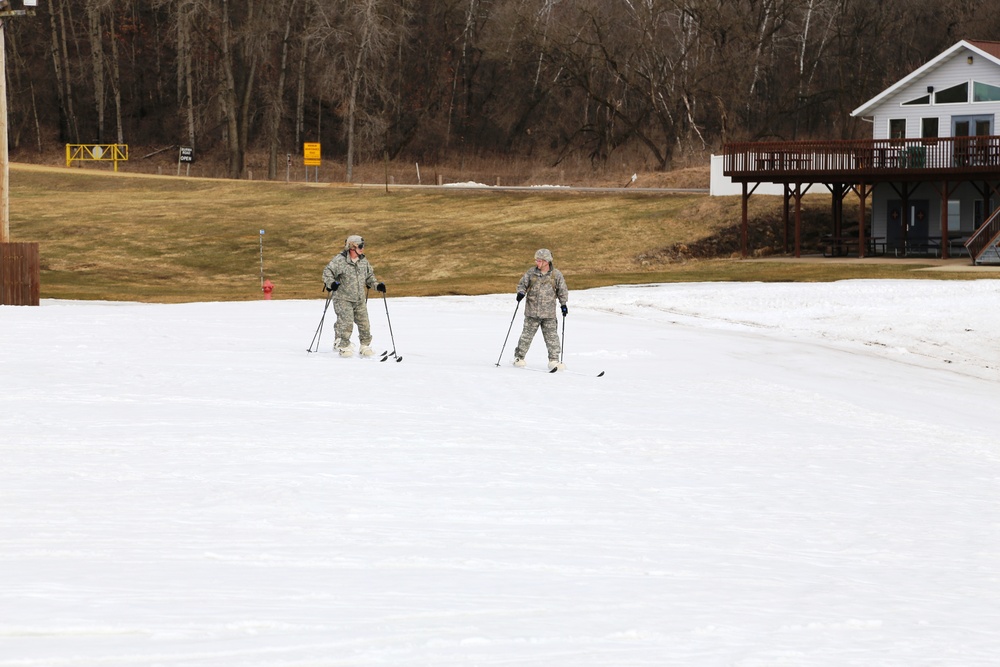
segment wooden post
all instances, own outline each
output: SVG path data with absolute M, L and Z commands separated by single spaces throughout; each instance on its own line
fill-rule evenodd
M 744 260 L 748 257 L 748 186 L 746 182 L 742 182 L 741 214 L 741 255 Z
M 941 255 L 942 259 L 950 259 L 950 243 L 948 225 L 949 227 L 948 210 L 949 184 L 947 180 L 944 180 L 940 191 L 941 205 Z
M 789 251 L 789 232 L 791 223 L 790 214 L 790 205 L 791 193 L 789 184 L 785 183 L 783 187 L 783 250 L 786 255 Z
M 859 210 L 859 232 L 860 236 L 859 247 L 859 258 L 865 257 L 866 251 L 866 243 L 864 239 L 864 231 L 867 217 L 866 210 L 866 201 L 868 192 L 866 184 L 863 182 L 859 185 L 858 192 L 860 197 Z M 874 226 L 872 232 L 870 236 L 874 236 Z M 874 253 L 874 241 L 873 243 L 873 251 Z
M 902 186 L 901 209 L 901 238 L 904 258 L 908 254 L 910 218 L 909 203 L 910 190 L 907 184 L 903 182 Z
M 801 233 L 802 213 L 801 200 L 803 195 L 800 183 L 796 183 L 794 192 L 795 204 L 795 220 L 794 243 L 795 246 L 794 255 L 797 258 L 801 257 Z

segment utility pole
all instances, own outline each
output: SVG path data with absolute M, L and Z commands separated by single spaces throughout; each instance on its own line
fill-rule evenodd
M 9 164 L 7 90 L 5 36 L 6 23 L 10 17 L 32 15 L 38 0 L 14 0 L 21 8 L 11 8 L 11 0 L 0 0 L 0 305 L 19 305 L 38 306 L 40 298 L 40 267 L 38 243 L 11 243 L 10 238 L 9 207 Z
M 0 177 L 0 243 L 6 243 L 10 242 L 9 219 L 9 195 L 8 128 L 6 76 L 5 39 L 5 20 L 0 17 L 0 165 L 2 173 Z M 5 9 L 6 1 L 0 4 L 0 9 Z
M 23 0 L 23 9 L 10 9 L 10 0 L 0 0 L 0 173 L 0 219 L 0 243 L 6 243 L 10 242 L 9 219 L 9 174 L 8 129 L 5 42 L 5 36 L 6 18 L 14 16 L 21 16 L 33 14 L 38 0 Z

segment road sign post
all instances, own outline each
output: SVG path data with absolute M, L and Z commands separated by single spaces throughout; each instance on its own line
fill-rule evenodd
M 191 147 L 185 147 L 183 146 L 179 148 L 178 168 L 177 175 L 180 176 L 180 167 L 183 162 L 186 166 L 186 176 L 190 176 L 190 166 L 195 160 L 194 149 Z
M 263 251 L 263 240 L 265 233 L 264 229 L 259 229 L 260 249 L 260 276 L 261 286 L 263 289 L 264 283 L 264 274 Z
M 306 168 L 306 181 L 308 182 L 309 178 L 308 171 L 308 167 L 312 166 L 316 167 L 315 173 L 316 175 L 316 182 L 318 182 L 318 168 L 321 163 L 321 144 L 317 142 L 307 142 L 303 144 L 303 163 Z

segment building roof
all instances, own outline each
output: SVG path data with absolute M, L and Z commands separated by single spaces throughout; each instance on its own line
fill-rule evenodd
M 1000 42 L 992 41 L 968 40 L 968 43 L 986 53 L 996 58 L 1000 59 Z
M 990 60 L 1000 67 L 1000 42 L 972 40 L 962 40 L 895 83 L 851 112 L 851 116 L 863 116 L 868 115 L 885 99 L 914 80 L 925 75 L 964 50 L 977 54 Z

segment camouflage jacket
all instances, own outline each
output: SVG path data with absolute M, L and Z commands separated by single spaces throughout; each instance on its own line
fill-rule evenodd
M 338 290 L 332 294 L 334 298 L 342 301 L 357 302 L 365 301 L 367 297 L 366 288 L 374 288 L 377 283 L 373 269 L 364 255 L 360 255 L 357 262 L 352 262 L 349 257 L 349 251 L 345 249 L 344 251 L 333 257 L 323 271 L 323 283 L 329 286 L 335 281 L 340 283 Z
M 568 300 L 568 288 L 562 273 L 550 265 L 549 273 L 543 273 L 536 267 L 529 269 L 520 280 L 516 290 L 526 294 L 525 303 L 525 315 L 530 317 L 543 318 L 553 318 L 557 316 L 557 303 L 566 304 Z

